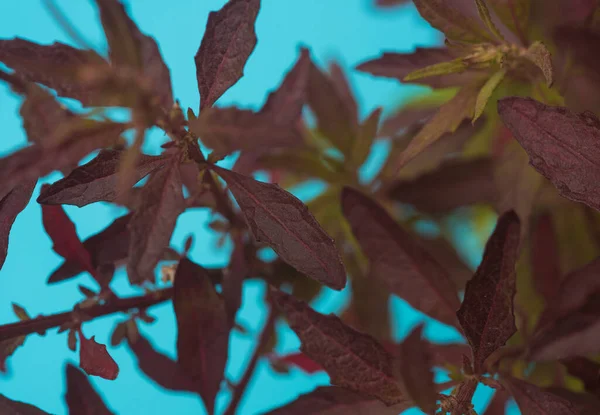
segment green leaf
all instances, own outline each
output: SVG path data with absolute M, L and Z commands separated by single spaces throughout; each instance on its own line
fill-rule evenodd
M 15 314 L 21 322 L 22 321 L 28 320 L 31 318 L 25 309 L 19 305 L 13 302 L 12 307 Z
M 372 145 L 377 135 L 380 117 L 382 112 L 382 108 L 376 108 L 362 124 L 359 129 L 352 153 L 351 166 L 361 166 L 366 160 L 370 153 Z
M 547 48 L 542 42 L 536 41 L 530 46 L 525 55 L 525 57 L 535 64 L 542 72 L 545 78 L 546 82 L 549 87 L 553 85 L 553 67 L 552 62 L 551 55 Z
M 472 118 L 476 101 L 480 87 L 480 83 L 478 82 L 468 86 L 464 87 L 449 101 L 440 107 L 438 111 L 432 118 L 413 139 L 403 153 L 398 163 L 397 169 L 403 166 L 435 142 L 446 133 L 455 131 L 460 125 L 465 118 Z
M 453 2 L 446 0 L 414 0 L 415 5 L 422 17 L 430 23 L 435 28 L 443 32 L 449 39 L 472 43 L 479 43 L 493 40 L 480 25 L 470 19 L 461 12 Z
M 458 73 L 462 72 L 467 69 L 467 65 L 462 58 L 458 58 L 451 61 L 438 63 L 433 65 L 428 66 L 411 72 L 404 77 L 403 81 L 407 82 L 417 80 L 423 78 L 434 76 L 445 75 L 454 73 Z
M 478 12 L 480 17 L 490 31 L 498 40 L 503 41 L 505 40 L 503 36 L 497 28 L 493 22 L 488 8 L 485 0 L 475 0 Z
M 506 69 L 501 70 L 496 72 L 489 78 L 480 91 L 477 97 L 475 105 L 475 110 L 473 119 L 473 123 L 482 115 L 488 102 L 494 91 L 504 79 L 506 74 Z

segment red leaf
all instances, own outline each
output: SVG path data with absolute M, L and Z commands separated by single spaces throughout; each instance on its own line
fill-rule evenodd
M 389 405 L 405 402 L 398 383 L 394 377 L 393 370 L 393 357 L 371 336 L 358 332 L 346 325 L 335 315 L 326 316 L 316 312 L 305 303 L 283 292 L 273 290 L 272 293 L 275 304 L 285 315 L 292 329 L 296 332 L 302 343 L 300 350 L 323 367 L 330 376 L 332 384 L 342 386 L 367 396 L 374 396 Z
M 516 401 L 523 415 L 578 415 L 581 413 L 576 409 L 575 405 L 566 399 L 552 393 L 544 390 L 528 382 L 514 378 L 506 378 L 501 381 Z
M 0 269 L 1 269 L 5 261 L 8 252 L 9 236 L 12 226 L 17 216 L 27 205 L 30 199 L 36 184 L 35 180 L 25 182 L 16 186 L 0 200 Z
M 401 380 L 406 395 L 423 411 L 428 414 L 432 414 L 436 412 L 436 402 L 438 393 L 435 387 L 434 376 L 432 370 L 432 357 L 427 344 L 422 338 L 423 325 L 420 325 L 413 330 L 399 346 L 399 354 L 398 375 Z
M 125 128 L 124 124 L 108 122 L 88 122 L 75 130 L 59 146 L 48 149 L 35 144 L 15 152 L 8 156 L 0 159 L 0 176 L 2 180 L 0 187 L 0 194 L 3 194 L 20 182 L 37 179 L 53 171 L 71 167 L 79 162 L 83 157 L 100 148 L 109 147 L 115 144 Z
M 55 90 L 59 96 L 78 100 L 85 106 L 103 106 L 110 103 L 97 92 L 78 79 L 77 75 L 79 71 L 87 66 L 95 66 L 108 68 L 108 64 L 94 51 L 77 49 L 65 44 L 57 42 L 50 45 L 41 45 L 19 38 L 0 40 L 0 61 L 9 67 L 15 70 L 15 76 L 23 80 L 42 84 Z
M 32 405 L 18 401 L 12 400 L 1 394 L 0 395 L 0 408 L 2 415 L 48 415 L 50 414 Z
M 428 345 L 431 356 L 433 366 L 443 367 L 447 364 L 460 368 L 463 362 L 464 356 L 470 353 L 470 349 L 468 345 L 456 343 L 444 344 L 439 344 L 429 343 Z
M 179 171 L 179 157 L 175 154 L 170 162 L 152 176 L 143 188 L 141 197 L 144 202 L 134 214 L 129 225 L 131 234 L 127 270 L 129 279 L 132 284 L 140 284 L 146 281 L 155 281 L 154 269 L 168 246 L 179 214 L 184 210 L 184 202 L 181 179 Z
M 292 365 L 297 367 L 307 374 L 311 374 L 323 371 L 324 369 L 323 367 L 303 353 L 299 352 L 281 356 L 277 356 L 271 357 L 278 363 L 282 363 Z
M 46 231 L 52 240 L 54 251 L 66 260 L 77 263 L 83 269 L 93 275 L 95 274 L 95 270 L 92 264 L 91 256 L 81 242 L 76 232 L 75 226 L 60 205 L 42 205 L 43 224 Z M 41 188 L 43 189 L 48 185 L 45 185 Z
M 559 254 L 557 242 L 557 237 L 552 224 L 552 218 L 548 213 L 538 218 L 533 231 L 533 235 L 531 244 L 531 263 L 533 280 L 537 291 L 544 297 L 546 304 L 550 304 L 556 297 L 559 293 L 561 280 L 561 270 L 559 260 Z
M 584 203 L 596 210 L 600 210 L 600 163 L 596 161 L 600 159 L 600 122 L 594 114 L 588 112 L 580 114 L 574 113 L 565 108 L 547 106 L 532 99 L 511 97 L 498 101 L 498 111 L 504 123 L 511 131 L 516 139 L 528 153 L 531 165 L 540 173 L 551 181 L 562 196 L 575 201 Z
M 119 368 L 117 364 L 109 354 L 106 348 L 106 345 L 97 343 L 94 336 L 87 340 L 81 332 L 79 332 L 80 348 L 80 366 L 88 375 L 97 376 L 106 379 L 115 380 L 119 372 Z
M 520 235 L 520 220 L 512 210 L 499 217 L 495 230 L 486 244 L 483 259 L 472 279 L 467 283 L 463 303 L 457 313 L 458 318 L 473 351 L 475 372 L 480 372 L 483 368 L 484 361 L 496 350 L 505 344 L 508 339 L 517 331 L 513 311 L 513 303 L 516 290 L 516 277 L 515 264 L 518 258 Z
M 231 0 L 220 10 L 209 14 L 204 36 L 195 58 L 196 70 L 199 91 L 201 96 L 200 110 L 212 106 L 216 100 L 242 77 L 244 67 L 256 44 L 255 22 L 260 8 L 260 0 Z
M 300 55 L 292 68 L 287 74 L 278 89 L 270 93 L 260 113 L 266 116 L 278 125 L 288 126 L 292 125 L 301 118 L 303 107 L 306 101 L 307 88 L 311 65 L 310 54 L 308 48 L 300 47 Z
M 302 202 L 294 196 L 274 184 L 263 183 L 223 168 L 213 166 L 214 171 L 223 178 L 238 203 L 257 242 L 265 242 L 286 262 L 301 272 L 334 289 L 341 290 L 346 284 L 346 273 L 340 256 L 332 239 L 328 236 Z
M 401 228 L 391 216 L 380 206 L 368 197 L 353 189 L 346 187 L 342 190 L 341 201 L 344 215 L 352 227 L 352 231 L 369 261 L 371 276 L 384 282 L 393 293 L 404 299 L 415 308 L 447 324 L 458 326 L 455 314 L 460 305 L 456 289 L 445 270 L 408 232 Z
M 294 401 L 284 406 L 269 412 L 263 415 L 305 415 L 309 414 L 314 415 L 365 415 L 369 414 L 378 415 L 396 415 L 411 407 L 410 403 L 407 401 L 391 406 L 387 406 L 378 400 L 361 395 L 344 388 L 332 386 L 322 386 L 307 394 L 302 395 Z
M 86 375 L 79 370 L 74 366 L 67 364 L 66 377 L 67 389 L 65 398 L 69 411 L 69 415 L 111 415 L 112 413 L 90 383 Z
M 231 257 L 229 265 L 223 276 L 222 287 L 222 292 L 230 326 L 234 326 L 236 314 L 242 303 L 242 290 L 244 280 L 248 274 L 249 266 L 245 252 L 245 246 L 240 236 L 234 239 L 235 245 Z
M 136 357 L 141 371 L 160 386 L 169 390 L 180 391 L 198 392 L 198 385 L 188 376 L 177 362 L 155 350 L 147 339 L 138 334 L 133 342 L 129 340 L 129 345 Z
M 121 163 L 122 151 L 109 149 L 104 149 L 91 161 L 75 169 L 66 177 L 45 188 L 38 198 L 38 203 L 47 204 L 67 204 L 81 207 L 94 202 L 103 201 L 111 202 L 118 199 L 117 190 L 118 170 Z M 150 173 L 162 167 L 169 159 L 163 156 L 159 157 L 144 155 L 138 156 L 134 172 L 133 183 L 137 182 Z
M 200 394 L 209 413 L 213 414 L 215 398 L 219 390 L 228 356 L 229 327 L 226 309 L 223 300 L 215 290 L 206 271 L 201 267 L 184 257 L 179 263 L 175 276 L 174 289 L 174 306 L 177 323 L 177 343 L 178 363 L 183 370 L 193 381 L 198 382 Z
M 506 406 L 508 402 L 509 396 L 505 391 L 496 390 L 490 402 L 486 408 L 482 415 L 505 415 Z
M 6 373 L 7 371 L 6 361 L 16 350 L 18 347 L 22 346 L 25 341 L 26 335 L 0 341 L 0 372 Z

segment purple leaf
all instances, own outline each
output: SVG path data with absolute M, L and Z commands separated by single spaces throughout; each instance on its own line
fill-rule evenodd
M 568 400 L 552 393 L 544 390 L 528 382 L 514 378 L 506 378 L 501 381 L 517 403 L 523 415 L 579 415 L 580 413 L 576 408 L 574 404 Z
M 0 270 L 5 261 L 7 255 L 9 242 L 9 235 L 13 224 L 17 216 L 27 205 L 30 199 L 36 184 L 34 179 L 16 186 L 5 195 L 0 201 Z
M 108 408 L 98 393 L 96 392 L 85 374 L 69 363 L 66 370 L 66 392 L 65 399 L 69 411 L 69 415 L 111 415 L 112 413 Z

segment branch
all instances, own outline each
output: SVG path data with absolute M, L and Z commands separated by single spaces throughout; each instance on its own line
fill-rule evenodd
M 173 288 L 169 287 L 140 296 L 121 298 L 114 297 L 103 303 L 96 304 L 86 308 L 80 309 L 75 308 L 74 310 L 57 314 L 47 316 L 43 316 L 28 320 L 4 325 L 0 327 L 0 342 L 10 339 L 35 333 L 41 333 L 69 322 L 74 321 L 82 315 L 89 319 L 91 319 L 116 313 L 128 311 L 132 309 L 140 309 L 152 306 L 163 302 L 169 300 L 173 297 Z
M 238 406 L 252 376 L 254 372 L 265 345 L 269 342 L 271 334 L 277 315 L 273 310 L 273 306 L 272 305 L 267 318 L 267 320 L 253 355 L 243 376 L 233 391 L 232 397 L 228 407 L 222 415 L 235 415 Z

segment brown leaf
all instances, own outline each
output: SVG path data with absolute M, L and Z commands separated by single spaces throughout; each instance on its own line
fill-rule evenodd
M 241 237 L 234 238 L 234 246 L 229 265 L 223 276 L 222 287 L 222 292 L 230 326 L 234 326 L 236 314 L 242 303 L 242 293 L 243 283 L 249 271 L 249 266 L 245 251 L 246 249 Z
M 406 83 L 411 83 L 429 86 L 433 88 L 444 88 L 462 86 L 470 83 L 481 74 L 474 70 L 466 70 L 460 73 L 455 73 L 433 76 L 406 81 L 404 80 L 407 75 L 416 70 L 436 64 L 457 59 L 459 56 L 456 52 L 447 48 L 416 48 L 414 52 L 406 53 L 385 52 L 379 57 L 359 64 L 355 69 L 377 76 L 396 79 Z
M 118 178 L 118 170 L 123 152 L 119 150 L 104 149 L 91 161 L 75 169 L 66 177 L 45 188 L 36 201 L 42 204 L 61 204 L 74 205 L 80 207 L 99 201 L 113 202 L 118 198 L 116 185 Z M 133 183 L 137 182 L 150 173 L 162 167 L 169 159 L 163 156 L 157 156 L 139 155 L 134 172 Z
M 5 261 L 7 255 L 9 242 L 9 236 L 13 223 L 20 212 L 25 209 L 30 199 L 36 184 L 36 180 L 31 180 L 17 185 L 4 196 L 0 201 L 0 270 Z
M 420 125 L 424 123 L 436 113 L 437 108 L 433 107 L 433 108 L 428 107 L 422 108 L 412 108 L 401 108 L 396 112 L 385 119 L 379 131 L 378 137 L 390 137 L 401 134 L 403 132 L 410 129 L 416 125 Z
M 366 397 L 344 388 L 333 386 L 322 386 L 307 394 L 301 396 L 294 401 L 281 407 L 266 413 L 263 415 L 304 415 L 308 414 L 319 415 L 364 415 L 368 414 L 377 415 L 396 415 L 411 407 L 408 401 L 402 402 L 392 406 L 388 406 L 376 399 Z
M 467 283 L 463 303 L 457 313 L 458 318 L 473 351 L 475 372 L 480 372 L 486 359 L 496 350 L 505 344 L 508 339 L 517 331 L 513 311 L 513 303 L 516 290 L 516 277 L 515 264 L 519 255 L 520 225 L 519 219 L 513 211 L 509 211 L 499 218 L 495 229 L 486 245 L 482 261 L 472 279 Z
M 357 168 L 365 163 L 371 153 L 372 145 L 376 138 L 378 130 L 380 117 L 383 109 L 380 107 L 374 110 L 363 122 L 359 127 L 349 163 Z
M 402 383 L 403 389 L 408 397 L 424 412 L 428 414 L 432 414 L 436 412 L 436 407 L 437 393 L 434 382 L 434 376 L 432 370 L 432 357 L 426 343 L 422 338 L 423 326 L 419 325 L 409 333 L 407 337 L 399 346 L 399 353 L 398 376 Z
M 506 387 L 517 403 L 523 415 L 578 415 L 581 413 L 576 409 L 575 405 L 568 400 L 538 387 L 528 382 L 514 378 L 504 378 L 501 382 Z
M 66 140 L 62 142 L 60 146 L 50 149 L 46 149 L 38 145 L 29 146 L 1 159 L 0 164 L 0 176 L 2 180 L 0 187 L 0 195 L 20 182 L 36 179 L 57 170 L 67 168 L 76 163 L 91 152 L 100 148 L 108 147 L 115 144 L 125 128 L 124 124 L 108 122 L 90 122 L 87 126 L 76 131 Z
M 472 402 L 473 396 L 478 385 L 477 379 L 471 378 L 466 378 L 453 392 L 453 397 L 454 397 L 452 406 L 451 415 L 463 415 L 468 414 L 471 410 L 473 406 Z
M 96 392 L 85 374 L 70 364 L 67 364 L 66 377 L 67 388 L 65 398 L 69 411 L 69 415 L 111 415 L 112 413 L 108 408 L 98 393 Z
M 213 165 L 212 169 L 224 179 L 239 205 L 251 231 L 257 242 L 264 242 L 269 246 L 286 262 L 304 274 L 336 290 L 340 290 L 346 285 L 346 273 L 340 256 L 333 240 L 328 236 L 302 202 L 294 196 L 274 184 L 264 183 L 228 170 Z
M 200 386 L 199 392 L 209 413 L 214 413 L 214 402 L 223 378 L 228 355 L 229 329 L 227 314 L 223 300 L 215 290 L 206 271 L 201 267 L 184 257 L 179 263 L 175 276 L 173 301 L 177 322 L 177 346 L 178 364 L 187 375 Z
M 336 62 L 331 62 L 329 65 L 329 76 L 334 86 L 337 93 L 347 109 L 348 114 L 354 114 L 358 115 L 358 106 L 349 81 L 342 67 Z
M 137 334 L 135 341 L 128 340 L 128 345 L 135 356 L 139 367 L 142 372 L 160 386 L 168 390 L 181 391 L 198 392 L 198 385 L 188 376 L 180 365 L 175 361 L 165 355 L 160 353 L 154 349 L 149 341 L 140 334 Z
M 25 341 L 26 335 L 17 337 L 1 341 L 0 342 L 0 372 L 7 373 L 6 360 L 15 352 L 18 347 L 22 346 Z
M 537 290 L 544 298 L 547 304 L 553 301 L 559 293 L 561 280 L 561 272 L 557 242 L 557 237 L 549 214 L 544 214 L 537 219 L 534 227 L 531 244 L 531 263 L 533 280 Z
M 420 243 L 429 253 L 448 273 L 450 278 L 455 285 L 458 291 L 463 291 L 467 281 L 472 277 L 472 270 L 459 256 L 455 248 L 443 237 L 432 239 L 421 237 L 419 240 Z
M 302 110 L 307 98 L 307 88 L 311 65 L 310 54 L 308 48 L 300 47 L 300 55 L 292 69 L 288 72 L 278 89 L 270 93 L 260 113 L 266 116 L 277 125 L 288 126 L 292 125 L 301 118 Z
M 179 157 L 175 154 L 170 162 L 155 174 L 151 178 L 144 187 L 141 196 L 145 202 L 134 214 L 129 225 L 131 233 L 127 269 L 129 279 L 132 284 L 140 284 L 146 281 L 155 281 L 154 269 L 169 244 L 178 216 L 184 209 L 184 202 L 181 179 L 179 172 Z
M 89 50 L 82 50 L 57 42 L 50 45 L 41 45 L 19 38 L 0 40 L 0 61 L 9 67 L 15 70 L 15 74 L 18 78 L 26 81 L 39 83 L 55 90 L 59 96 L 78 100 L 85 106 L 101 106 L 108 103 L 97 91 L 87 85 L 78 78 L 79 72 L 88 65 L 108 69 L 108 65 L 96 52 Z
M 243 70 L 247 60 L 254 49 L 257 41 L 255 30 L 255 23 L 260 7 L 260 0 L 231 0 L 220 11 L 210 12 L 204 36 L 195 58 L 196 70 L 199 91 L 201 97 L 200 110 L 210 107 L 219 99 L 221 95 L 237 82 L 243 75 Z
M 23 402 L 17 401 L 12 400 L 1 394 L 0 395 L 0 412 L 4 415 L 48 415 L 50 414 L 32 405 Z
M 173 105 L 173 97 L 170 73 L 160 53 L 157 43 L 152 37 L 142 34 L 132 19 L 128 16 L 122 3 L 118 0 L 95 0 L 100 12 L 100 16 L 109 47 L 110 62 L 117 67 L 124 68 L 128 67 L 137 70 L 150 85 L 144 85 L 142 80 L 139 85 L 143 85 L 145 90 L 156 95 L 159 104 L 164 109 L 170 109 Z
M 88 339 L 79 331 L 80 351 L 80 367 L 89 375 L 102 377 L 103 379 L 115 380 L 119 372 L 119 368 L 114 360 L 107 351 L 106 345 L 97 343 L 94 336 Z
M 428 343 L 429 353 L 431 356 L 432 366 L 443 367 L 447 364 L 453 365 L 458 368 L 462 366 L 464 356 L 470 353 L 470 349 L 468 345 L 458 343 L 440 344 Z
M 407 3 L 411 0 L 375 0 L 375 4 L 380 7 L 390 7 L 402 5 Z
M 344 215 L 350 224 L 353 232 L 370 263 L 370 275 L 385 282 L 391 291 L 405 300 L 415 308 L 449 325 L 457 326 L 455 313 L 460 304 L 456 290 L 447 273 L 411 235 L 397 224 L 382 207 L 368 197 L 353 189 L 346 187 L 342 190 L 341 201 Z
M 494 179 L 493 162 L 489 157 L 466 160 L 451 160 L 443 163 L 434 171 L 427 173 L 412 180 L 401 180 L 393 184 L 387 192 L 388 196 L 393 200 L 412 205 L 419 211 L 432 215 L 448 213 L 457 208 L 480 203 L 490 204 L 494 202 L 496 194 Z
M 245 110 L 234 107 L 227 108 L 209 108 L 203 111 L 198 118 L 189 122 L 190 128 L 193 133 L 200 137 L 203 144 L 212 149 L 216 159 L 221 159 L 226 155 L 236 151 L 255 151 L 259 149 L 270 149 L 280 147 L 295 147 L 302 144 L 302 138 L 298 130 L 290 125 L 279 125 L 275 123 L 269 114 L 256 113 L 250 110 Z
M 343 87 L 340 88 L 333 79 L 324 73 L 313 63 L 311 64 L 308 88 L 308 104 L 315 115 L 317 120 L 317 129 L 336 147 L 345 155 L 350 156 L 352 152 L 358 129 L 358 116 L 353 105 L 348 103 L 348 90 Z
M 591 113 L 576 114 L 565 108 L 547 106 L 529 98 L 510 97 L 498 101 L 498 111 L 503 121 L 529 155 L 531 165 L 552 182 L 562 196 L 575 201 L 584 203 L 596 210 L 600 210 L 600 187 L 598 179 L 600 175 L 600 165 L 595 161 L 600 159 L 600 122 L 596 116 Z
M 330 376 L 332 384 L 344 387 L 364 395 L 377 398 L 389 406 L 405 402 L 398 383 L 394 378 L 393 369 L 393 357 L 373 338 L 365 334 L 358 332 L 347 326 L 335 315 L 326 316 L 318 313 L 302 302 L 283 292 L 273 290 L 272 294 L 275 303 L 287 318 L 291 327 L 296 333 L 302 342 L 301 351 L 322 366 Z

